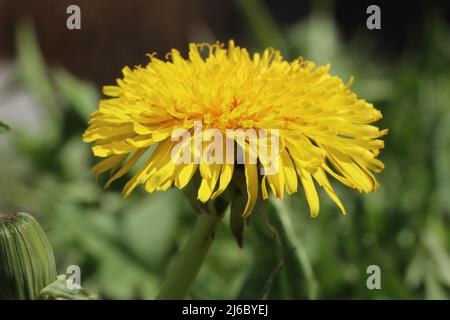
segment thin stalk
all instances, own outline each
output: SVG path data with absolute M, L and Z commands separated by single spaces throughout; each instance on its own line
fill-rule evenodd
M 162 300 L 173 300 L 186 298 L 192 285 L 198 274 L 201 268 L 214 239 L 216 229 L 222 217 L 222 216 L 215 213 L 202 213 L 199 216 L 196 224 L 190 238 L 172 266 L 165 282 L 162 287 L 157 299 Z
M 277 210 L 279 219 L 286 235 L 286 237 L 290 244 L 295 250 L 294 252 L 301 266 L 304 273 L 307 284 L 308 299 L 316 299 L 317 296 L 318 286 L 311 263 L 306 252 L 306 251 L 301 242 L 298 238 L 293 228 L 293 224 L 291 220 L 292 213 L 290 212 L 290 208 L 285 201 L 271 197 L 270 200 L 272 204 L 275 208 Z

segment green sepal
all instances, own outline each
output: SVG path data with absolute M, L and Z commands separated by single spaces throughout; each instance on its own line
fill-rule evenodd
M 91 293 L 87 290 L 76 284 L 71 282 L 71 281 L 66 274 L 61 274 L 63 275 L 58 275 L 57 280 L 52 283 L 43 289 L 40 293 L 40 299 L 47 300 L 97 300 L 97 294 Z M 71 286 L 68 285 L 71 284 Z
M 231 201 L 230 212 L 230 229 L 236 241 L 237 245 L 241 248 L 243 248 L 244 242 L 244 236 L 245 220 L 242 215 L 246 206 L 247 198 L 245 195 L 239 192 L 236 192 Z

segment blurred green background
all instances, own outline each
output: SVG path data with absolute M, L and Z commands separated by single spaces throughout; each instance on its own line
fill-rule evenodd
M 120 192 L 126 178 L 107 190 L 103 189 L 103 177 L 98 182 L 89 170 L 96 161 L 81 138 L 90 113 L 97 108 L 101 85 L 113 83 L 123 66 L 145 63 L 145 53 L 159 51 L 161 57 L 171 46 L 185 50 L 188 41 L 225 41 L 231 37 L 254 52 L 270 45 L 280 49 L 287 58 L 302 56 L 319 64 L 332 63 L 332 73 L 346 80 L 354 74 L 353 90 L 381 110 L 384 117 L 377 125 L 390 130 L 380 157 L 387 168 L 378 176 L 381 187 L 373 194 L 361 194 L 333 183 L 349 213 L 344 217 L 322 192 L 319 218 L 311 219 L 302 191 L 283 202 L 270 201 L 269 219 L 280 235 L 279 243 L 266 228 L 261 210 L 253 212 L 251 225 L 246 229 L 244 249 L 237 248 L 225 219 L 192 292 L 191 298 L 208 299 L 449 299 L 450 294 L 450 33 L 448 5 L 444 1 L 427 3 L 411 2 L 412 10 L 380 4 L 382 12 L 382 30 L 368 31 L 365 26 L 367 5 L 350 1 L 306 1 L 302 3 L 251 0 L 219 1 L 214 4 L 193 0 L 187 11 L 185 2 L 175 0 L 169 5 L 133 0 L 130 4 L 78 1 L 82 14 L 82 31 L 68 31 L 65 27 L 67 1 L 45 0 L 41 4 L 54 2 L 55 7 L 33 5 L 27 6 L 21 1 L 0 0 L 0 15 L 3 19 L 0 71 L 0 120 L 9 126 L 0 125 L 0 210 L 4 213 L 23 211 L 33 213 L 42 224 L 54 246 L 59 272 L 63 273 L 69 265 L 80 265 L 82 272 L 82 286 L 106 299 L 152 299 L 156 295 L 170 264 L 185 242 L 197 217 L 179 190 L 150 194 L 138 190 L 127 200 L 122 199 Z M 381 290 L 369 290 L 366 285 L 368 265 L 378 265 L 381 269 Z

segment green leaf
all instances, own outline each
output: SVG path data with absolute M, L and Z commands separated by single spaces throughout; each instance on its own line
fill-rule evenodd
M 279 199 L 270 198 L 270 202 L 276 211 L 271 211 L 274 217 L 279 220 L 280 233 L 285 251 L 289 250 L 293 251 L 292 257 L 287 264 L 288 273 L 290 274 L 290 279 L 298 279 L 300 287 L 299 287 L 301 295 L 305 294 L 310 299 L 316 299 L 318 291 L 318 286 L 311 263 L 305 250 L 302 244 L 295 233 L 292 223 L 291 217 L 293 213 L 288 203 Z M 295 286 L 294 281 L 290 285 Z
M 0 133 L 4 133 L 5 132 L 10 131 L 10 127 L 6 124 L 1 121 L 0 122 Z
M 279 200 L 271 199 L 272 200 L 260 202 L 254 210 L 250 224 L 249 233 L 253 238 L 247 242 L 256 253 L 253 264 L 248 272 L 248 276 L 237 299 L 255 299 L 259 298 L 266 299 L 313 299 L 317 297 L 318 286 L 308 257 L 302 245 L 294 233 L 289 216 L 291 213 L 289 208 L 285 202 Z
M 284 34 L 271 15 L 271 13 L 263 1 L 259 0 L 235 0 L 234 2 L 238 10 L 244 17 L 251 32 L 256 40 L 258 45 L 262 47 L 274 47 L 286 54 L 290 48 L 289 44 L 284 35 Z
M 165 262 L 165 259 L 169 253 L 171 246 L 175 244 L 176 228 L 179 217 L 179 209 L 177 199 L 183 195 L 175 190 L 170 190 L 166 192 L 148 195 L 129 205 L 123 217 L 120 228 L 123 241 L 133 253 L 142 258 L 147 264 L 155 269 Z
M 17 54 L 17 61 L 19 69 L 19 77 L 22 83 L 31 94 L 41 108 L 44 125 L 38 135 L 31 135 L 25 132 L 19 132 L 17 138 L 20 146 L 34 157 L 39 158 L 44 158 L 49 149 L 60 141 L 61 137 L 62 123 L 62 111 L 58 106 L 51 81 L 47 73 L 47 69 L 46 64 L 40 50 L 33 25 L 29 20 L 23 20 L 17 26 L 16 38 Z
M 436 175 L 435 173 L 435 177 L 438 188 L 438 196 L 444 207 L 450 212 L 450 197 L 448 196 L 450 193 L 450 165 L 449 167 L 450 159 L 450 114 L 448 114 L 439 120 L 439 126 L 437 127 L 435 147 L 434 151 L 435 155 L 433 158 Z
M 99 94 L 94 85 L 78 79 L 65 69 L 57 69 L 53 74 L 56 86 L 62 96 L 74 109 L 84 120 L 88 120 L 90 115 L 97 107 L 99 98 Z
M 55 120 L 59 118 L 60 114 L 60 110 L 58 108 L 50 79 L 47 73 L 46 64 L 39 47 L 38 41 L 35 34 L 35 30 L 32 24 L 28 19 L 19 23 L 17 27 L 16 41 L 17 45 L 17 54 L 20 76 L 21 79 L 37 100 L 42 106 L 46 112 L 46 115 Z
M 95 267 L 94 273 L 96 277 L 90 278 L 81 261 L 70 259 L 68 263 L 80 265 L 82 273 L 81 283 L 83 287 L 90 288 L 106 299 L 129 299 L 135 296 L 148 299 L 153 298 L 157 293 L 159 280 L 146 263 L 142 257 L 138 256 L 123 242 L 119 235 L 120 226 L 119 219 L 110 212 L 103 212 L 83 210 L 69 203 L 64 203 L 57 206 L 55 214 L 58 215 L 54 221 L 53 237 L 64 238 L 64 243 L 60 243 L 61 248 L 70 248 L 71 250 L 90 258 Z M 105 230 L 106 224 L 112 224 L 112 232 Z M 77 226 L 67 230 L 66 226 Z
M 248 265 L 245 278 L 242 282 L 240 291 L 236 298 L 240 300 L 253 299 L 259 299 L 277 297 L 278 299 L 283 298 L 277 293 L 276 282 L 280 274 L 279 269 L 280 260 L 281 262 L 284 258 L 279 244 L 275 239 L 268 231 L 262 220 L 261 204 L 254 208 L 251 216 L 250 227 L 245 230 L 247 238 L 246 243 L 246 249 L 253 253 L 253 260 Z

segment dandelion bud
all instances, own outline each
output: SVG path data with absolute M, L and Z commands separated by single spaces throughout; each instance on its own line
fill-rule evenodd
M 0 299 L 16 299 L 20 300 L 37 299 L 41 290 L 50 283 L 56 280 L 56 267 L 54 253 L 49 241 L 44 232 L 38 223 L 30 214 L 24 213 L 19 213 L 9 216 L 0 216 Z

